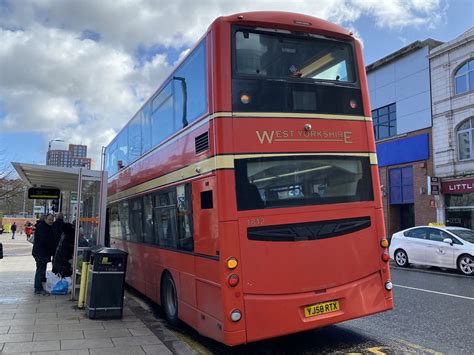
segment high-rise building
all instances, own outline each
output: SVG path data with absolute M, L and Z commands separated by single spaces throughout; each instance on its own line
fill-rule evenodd
M 79 145 L 69 144 L 68 150 L 49 150 L 47 153 L 47 158 L 46 165 L 54 166 L 67 167 L 84 167 L 91 170 L 91 158 L 87 158 L 87 145 Z

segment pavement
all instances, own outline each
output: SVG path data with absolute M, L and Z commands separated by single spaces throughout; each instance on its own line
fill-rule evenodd
M 0 234 L 0 241 L 3 245 L 4 258 L 0 260 L 0 354 L 91 354 L 194 354 L 188 345 L 180 340 L 173 331 L 167 328 L 166 322 L 155 315 L 147 300 L 132 292 L 126 292 L 124 305 L 123 318 L 118 320 L 92 320 L 87 318 L 84 311 L 77 308 L 77 301 L 70 301 L 70 294 L 58 296 L 52 295 L 35 295 L 33 287 L 35 263 L 31 253 L 32 245 L 26 241 L 26 236 L 17 234 L 12 241 L 10 233 Z M 47 270 L 51 269 L 50 262 Z

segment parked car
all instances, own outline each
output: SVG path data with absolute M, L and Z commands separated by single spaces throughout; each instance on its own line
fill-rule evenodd
M 458 269 L 461 274 L 468 275 L 474 275 L 474 231 L 469 229 L 458 227 L 448 227 L 421 226 L 407 229 L 393 234 L 389 250 L 390 256 L 399 267 L 407 267 L 410 263 L 424 265 L 435 266 L 443 268 Z

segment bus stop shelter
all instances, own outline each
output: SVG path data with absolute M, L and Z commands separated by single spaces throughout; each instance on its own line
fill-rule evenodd
M 72 218 L 67 222 L 75 222 L 75 236 L 72 275 L 73 284 L 71 298 L 76 299 L 76 286 L 78 282 L 79 266 L 84 250 L 97 245 L 104 245 L 105 241 L 106 205 L 107 174 L 105 171 L 91 170 L 80 167 L 67 168 L 63 167 L 40 165 L 12 162 L 13 166 L 24 183 L 29 187 L 46 188 L 55 188 L 61 190 L 62 202 L 59 210 Z

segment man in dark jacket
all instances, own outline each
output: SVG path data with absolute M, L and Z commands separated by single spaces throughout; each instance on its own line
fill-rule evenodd
M 52 226 L 54 239 L 53 256 L 54 257 L 57 247 L 60 241 L 63 230 L 64 222 L 64 217 L 63 215 L 60 211 L 56 216 L 56 218 Z
M 36 262 L 36 271 L 34 284 L 35 294 L 49 294 L 43 289 L 42 282 L 45 277 L 47 264 L 50 261 L 53 254 L 54 243 L 52 226 L 54 218 L 52 214 L 48 214 L 45 218 L 43 222 L 39 222 L 35 231 L 33 248 L 32 250 L 32 254 Z
M 17 229 L 16 222 L 13 222 L 12 226 L 11 224 L 12 239 L 15 239 L 15 234 Z

